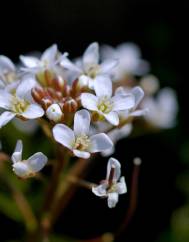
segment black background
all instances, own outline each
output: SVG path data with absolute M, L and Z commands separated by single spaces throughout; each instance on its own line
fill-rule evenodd
M 181 1 L 175 3 L 167 1 L 127 0 L 104 0 L 98 1 L 80 0 L 76 1 L 52 0 L 39 0 L 23 1 L 11 1 L 1 4 L 0 13 L 0 54 L 5 54 L 17 62 L 19 55 L 35 50 L 42 51 L 52 44 L 57 43 L 61 51 L 69 51 L 71 58 L 81 55 L 88 44 L 94 41 L 115 45 L 125 41 L 131 41 L 137 43 L 142 49 L 143 57 L 151 62 L 152 73 L 158 76 L 162 86 L 170 86 L 176 89 L 178 95 L 180 110 L 178 119 L 179 123 L 175 130 L 162 132 L 160 134 L 143 136 L 139 138 L 131 138 L 118 143 L 117 150 L 115 157 L 120 159 L 122 163 L 126 162 L 125 176 L 129 187 L 132 168 L 132 159 L 136 156 L 140 156 L 143 160 L 140 177 L 138 209 L 132 222 L 123 236 L 122 241 L 134 242 L 138 241 L 153 242 L 169 225 L 170 217 L 173 210 L 182 203 L 182 196 L 175 188 L 175 179 L 177 175 L 183 168 L 179 161 L 178 155 L 181 144 L 187 139 L 189 131 L 188 126 L 189 119 L 187 115 L 188 105 L 188 94 L 186 74 L 188 70 L 186 47 L 187 43 L 186 38 L 188 31 L 186 19 L 187 9 L 186 5 Z M 121 196 L 119 206 L 113 210 L 106 209 L 106 202 L 97 199 L 87 191 L 80 189 L 66 212 L 61 216 L 55 230 L 59 233 L 73 234 L 77 238 L 85 238 L 97 235 L 105 231 L 114 231 L 122 220 L 128 203 L 128 196 Z M 99 160 L 89 175 L 89 179 L 96 182 L 103 178 L 106 162 Z M 23 233 L 16 227 L 1 216 L 0 221 L 1 231 L 6 231 L 0 236 L 7 236 L 6 230 L 8 226 L 13 238 Z

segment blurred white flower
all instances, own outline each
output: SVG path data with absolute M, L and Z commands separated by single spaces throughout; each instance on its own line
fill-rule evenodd
M 34 56 L 25 56 L 21 55 L 20 58 L 21 62 L 26 66 L 20 69 L 27 73 L 31 73 L 35 74 L 40 73 L 46 70 L 56 70 L 56 67 L 59 62 L 60 58 L 60 53 L 58 52 L 57 45 L 55 44 L 53 45 L 44 51 L 40 58 L 38 58 Z M 67 53 L 66 53 L 62 55 L 64 56 L 65 55 L 66 57 Z
M 35 132 L 39 126 L 37 121 L 35 120 L 22 120 L 18 118 L 16 118 L 13 120 L 13 124 L 16 128 L 16 129 L 25 134 L 26 134 L 30 135 L 35 133 Z
M 119 80 L 125 77 L 125 75 L 142 75 L 146 74 L 149 70 L 149 63 L 141 58 L 141 52 L 138 46 L 133 43 L 123 43 L 114 48 L 113 47 L 106 45 L 102 46 L 101 51 L 102 57 L 104 60 L 112 58 L 116 58 L 118 60 L 118 64 L 115 69 L 114 67 L 113 74 L 115 80 Z
M 156 93 L 159 89 L 160 86 L 158 78 L 155 76 L 150 74 L 148 75 L 147 75 L 141 78 L 140 83 L 140 84 L 143 89 L 145 93 L 145 95 L 152 95 Z
M 62 117 L 63 114 L 59 105 L 55 103 L 55 104 L 50 105 L 46 111 L 46 115 L 48 118 L 50 120 L 54 121 L 56 123 L 60 121 Z
M 170 88 L 164 88 L 159 91 L 159 92 L 156 97 L 146 97 L 142 103 L 143 108 L 147 108 L 150 110 L 149 111 L 145 117 L 147 121 L 151 123 L 153 125 L 159 128 L 171 128 L 175 126 L 176 120 L 176 116 L 178 111 L 178 107 L 177 98 L 175 92 Z
M 77 112 L 76 111 L 74 118 L 74 130 L 71 129 L 67 126 L 63 124 L 58 124 L 54 126 L 53 131 L 53 135 L 56 141 L 71 150 L 75 156 L 87 159 L 90 157 L 90 153 L 94 153 L 103 151 L 104 150 L 108 149 L 113 146 L 112 142 L 106 134 L 102 133 L 97 134 L 93 135 L 90 136 L 89 132 L 90 126 L 90 121 L 91 121 L 89 112 L 86 110 L 81 110 Z
M 5 86 L 17 80 L 16 68 L 13 62 L 7 57 L 3 55 L 0 55 L 0 88 L 2 88 L 7 87 Z
M 98 43 L 94 42 L 94 43 L 90 44 L 84 53 L 82 59 L 78 60 L 75 66 L 68 58 L 62 58 L 61 65 L 66 69 L 76 74 L 75 76 L 79 77 L 79 84 L 82 85 L 87 86 L 92 89 L 94 89 L 94 81 L 98 75 L 106 75 L 110 76 L 111 70 L 114 69 L 118 62 L 115 58 L 111 58 L 104 61 L 103 63 L 99 64 L 99 47 Z
M 108 162 L 107 168 L 107 172 L 106 179 L 102 181 L 100 185 L 92 188 L 92 192 L 96 195 L 100 197 L 103 197 L 108 199 L 108 207 L 111 208 L 115 207 L 118 201 L 119 195 L 119 194 L 123 194 L 127 192 L 126 181 L 125 183 L 125 178 L 123 177 L 120 178 L 121 172 L 121 165 L 118 160 L 114 159 L 115 158 L 110 158 Z
M 5 125 L 10 121 L 16 116 L 18 117 L 22 117 L 26 119 L 35 119 L 43 116 L 44 112 L 42 108 L 37 104 L 33 102 L 31 95 L 31 90 L 35 85 L 35 80 L 31 79 L 25 79 L 20 83 L 16 89 L 15 93 L 10 93 L 6 90 L 1 90 L 0 88 L 0 108 L 7 110 L 0 115 L 0 128 Z
M 117 96 L 118 95 L 128 95 L 128 93 L 132 93 L 133 97 L 134 95 L 134 100 L 135 104 L 134 105 L 131 109 L 123 111 L 119 111 L 119 118 L 123 124 L 125 121 L 125 124 L 120 127 L 116 127 L 116 128 L 108 132 L 107 134 L 110 138 L 114 144 L 114 146 L 110 149 L 102 152 L 100 153 L 104 156 L 108 156 L 114 153 L 115 148 L 115 144 L 120 140 L 127 137 L 131 134 L 133 127 L 132 122 L 126 122 L 130 120 L 128 119 L 131 118 L 143 116 L 148 112 L 148 109 L 146 108 L 142 109 L 138 109 L 138 107 L 142 100 L 144 96 L 144 92 L 140 87 L 136 86 L 130 90 L 126 90 L 122 87 L 117 88 L 115 92 Z
M 36 175 L 36 173 L 40 171 L 46 164 L 48 159 L 47 158 L 44 154 L 40 152 L 36 153 L 27 159 L 26 160 L 22 160 L 23 145 L 21 140 L 18 140 L 16 145 L 14 153 L 13 153 L 11 158 L 13 162 L 13 170 L 16 175 L 22 178 L 26 178 L 31 177 Z
M 127 110 L 133 107 L 134 107 L 135 103 L 134 102 L 134 98 L 132 94 L 127 94 L 121 95 L 123 94 L 116 95 L 112 97 L 112 84 L 111 80 L 107 77 L 103 76 L 98 76 L 100 77 L 97 77 L 94 83 L 94 88 L 96 95 L 89 93 L 82 93 L 81 98 L 81 100 L 82 106 L 89 110 L 97 112 L 98 114 L 102 116 L 109 122 L 113 125 L 118 125 L 119 123 L 119 117 L 118 112 L 120 111 Z

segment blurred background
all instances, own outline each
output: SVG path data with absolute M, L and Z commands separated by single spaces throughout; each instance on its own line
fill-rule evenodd
M 60 50 L 69 52 L 71 58 L 80 56 L 88 45 L 92 42 L 97 41 L 101 44 L 109 44 L 115 46 L 123 42 L 134 42 L 141 48 L 144 59 L 148 60 L 151 65 L 151 72 L 159 78 L 162 87 L 169 86 L 176 90 L 179 103 L 179 112 L 177 125 L 174 129 L 166 130 L 153 134 L 147 134 L 136 138 L 132 137 L 118 142 L 115 156 L 127 165 L 124 172 L 129 187 L 131 178 L 133 157 L 140 156 L 143 161 L 140 172 L 138 206 L 134 217 L 120 240 L 130 242 L 142 241 L 149 242 L 189 242 L 189 131 L 188 126 L 189 118 L 187 114 L 188 106 L 188 97 L 187 80 L 184 76 L 188 68 L 184 62 L 184 58 L 186 54 L 186 22 L 184 10 L 188 8 L 181 2 L 177 3 L 155 0 L 151 1 L 145 0 L 138 1 L 134 0 L 106 0 L 96 1 L 80 0 L 76 1 L 54 0 L 20 0 L 18 1 L 11 1 L 1 4 L 0 24 L 1 28 L 0 45 L 0 53 L 9 57 L 14 61 L 18 62 L 18 56 L 35 50 L 42 51 L 54 43 L 58 44 Z M 65 234 L 80 239 L 88 238 L 97 236 L 104 232 L 110 232 L 115 230 L 123 219 L 128 205 L 129 194 L 120 198 L 120 203 L 115 209 L 111 210 L 100 200 L 95 199 L 94 195 L 79 188 L 67 209 L 60 217 L 55 229 L 58 235 Z M 21 225 L 10 220 L 0 211 L 1 241 L 13 241 L 21 236 L 23 229 Z M 88 174 L 88 180 L 95 181 L 102 179 L 106 165 L 101 158 Z M 0 139 L 4 138 L 7 151 L 11 152 L 17 138 L 7 128 L 1 135 Z M 38 136 L 38 145 L 29 141 L 35 151 L 40 142 L 45 147 L 43 138 Z M 4 189 L 2 184 L 0 189 Z

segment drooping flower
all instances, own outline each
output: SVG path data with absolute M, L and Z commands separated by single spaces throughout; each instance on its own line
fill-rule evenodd
M 40 152 L 36 153 L 27 159 L 26 160 L 22 160 L 23 145 L 21 140 L 18 140 L 14 151 L 11 158 L 13 162 L 13 170 L 16 175 L 22 178 L 26 178 L 31 177 L 36 175 L 36 173 L 40 171 L 46 164 L 48 159 L 47 158 L 44 154 Z
M 74 120 L 74 128 L 73 130 L 71 129 L 67 126 L 63 124 L 58 124 L 54 126 L 53 131 L 53 135 L 55 140 L 59 143 L 71 150 L 75 156 L 87 159 L 89 158 L 91 153 L 101 152 L 102 151 L 108 149 L 113 145 L 112 142 L 106 134 L 102 133 L 90 136 L 89 132 L 90 130 L 90 115 L 88 111 L 86 110 L 80 110 L 75 113 Z
M 119 123 L 119 117 L 118 113 L 119 111 L 128 110 L 134 107 L 135 103 L 134 100 L 134 96 L 131 94 L 121 95 L 123 94 L 112 96 L 112 83 L 110 79 L 108 77 L 104 76 L 100 76 L 95 80 L 94 84 L 94 88 L 96 95 L 89 93 L 82 93 L 81 98 L 81 102 L 83 107 L 89 110 L 97 112 L 99 115 L 103 117 L 109 122 L 113 125 L 118 125 Z
M 96 195 L 100 197 L 103 197 L 108 199 L 108 207 L 111 208 L 115 207 L 118 201 L 120 193 L 121 194 L 123 194 L 127 192 L 127 188 L 124 176 L 120 178 L 121 172 L 121 165 L 118 160 L 114 158 L 110 158 L 107 165 L 107 170 L 106 179 L 102 181 L 100 185 L 92 188 L 92 192 Z
M 117 60 L 115 59 L 108 59 L 100 64 L 99 63 L 99 47 L 98 43 L 94 42 L 95 43 L 90 44 L 84 53 L 82 59 L 78 60 L 75 66 L 68 58 L 62 58 L 61 64 L 63 67 L 71 72 L 75 73 L 75 77 L 79 77 L 79 83 L 82 85 L 87 86 L 92 89 L 94 89 L 94 82 L 97 76 L 104 75 L 110 76 L 110 73 L 113 68 L 117 65 Z
M 35 81 L 32 79 L 26 79 L 22 81 L 21 81 L 17 88 L 16 87 L 15 93 L 10 93 L 6 90 L 0 90 L 0 108 L 7 110 L 0 115 L 0 128 L 5 125 L 15 117 L 15 116 L 24 118 L 25 119 L 35 119 L 43 116 L 44 114 L 44 110 L 37 104 L 32 100 L 31 94 L 31 90 L 35 85 Z
M 118 64 L 113 70 L 114 79 L 117 80 L 123 79 L 125 75 L 142 75 L 146 74 L 149 70 L 149 63 L 141 58 L 141 52 L 139 48 L 136 44 L 132 43 L 123 43 L 114 48 L 110 46 L 106 45 L 101 48 L 102 56 L 104 60 L 112 58 L 114 58 L 118 59 Z

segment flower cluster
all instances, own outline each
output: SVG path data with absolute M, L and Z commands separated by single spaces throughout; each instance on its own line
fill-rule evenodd
M 157 78 L 148 74 L 150 68 L 148 62 L 142 59 L 140 49 L 135 44 L 129 43 L 124 43 L 114 48 L 110 46 L 103 46 L 100 48 L 96 42 L 89 45 L 82 57 L 72 61 L 68 58 L 68 53 L 61 53 L 55 44 L 46 50 L 41 56 L 27 56 L 21 55 L 18 67 L 7 56 L 0 55 L 0 129 L 15 118 L 27 123 L 30 120 L 45 120 L 48 124 L 49 129 L 55 141 L 63 146 L 73 154 L 71 155 L 84 159 L 89 159 L 92 154 L 99 152 L 103 155 L 107 156 L 113 153 L 116 142 L 120 139 L 128 136 L 132 132 L 134 118 L 143 117 L 143 120 L 158 128 L 168 128 L 174 125 L 177 109 L 177 103 L 175 93 L 169 88 L 165 88 L 158 93 L 159 87 L 159 83 Z M 114 207 L 118 200 L 118 194 L 126 193 L 126 186 L 123 176 L 118 183 L 120 176 L 120 163 L 115 159 L 111 158 L 108 164 L 106 180 L 99 186 L 93 187 L 92 192 L 98 196 L 108 197 L 108 207 Z M 12 156 L 13 166 L 13 170 L 19 177 L 26 178 L 33 176 L 44 167 L 47 162 L 47 157 L 40 152 L 35 154 L 26 160 L 22 160 L 22 142 L 18 141 L 15 151 Z

